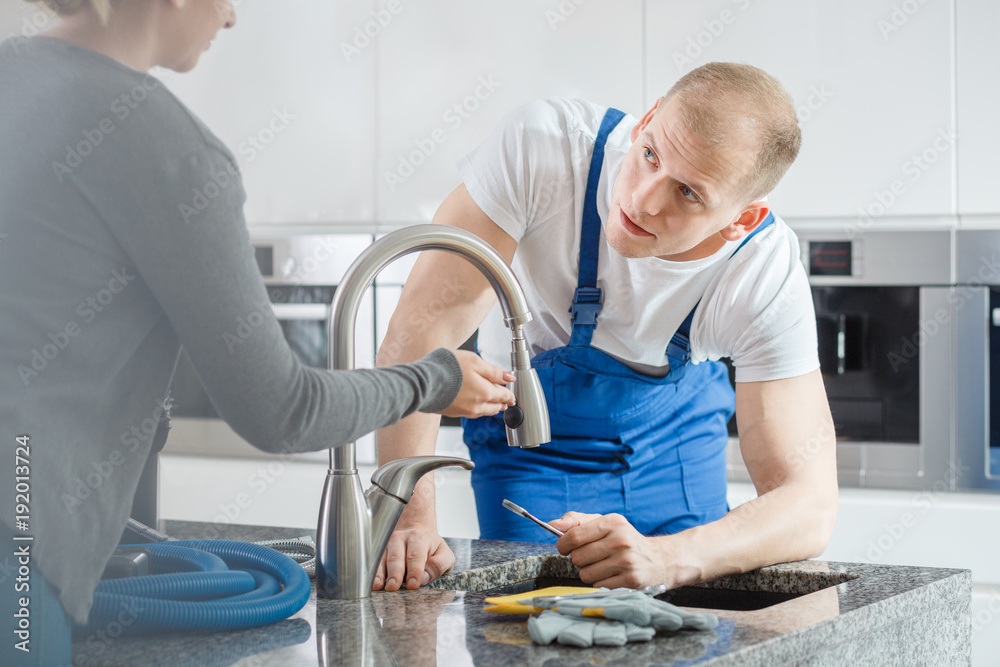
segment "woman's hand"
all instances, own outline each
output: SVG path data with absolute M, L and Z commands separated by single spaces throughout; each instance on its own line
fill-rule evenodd
M 514 394 L 503 385 L 514 381 L 515 377 L 512 373 L 488 363 L 476 354 L 465 350 L 457 350 L 455 354 L 463 373 L 462 384 L 458 395 L 453 403 L 441 413 L 445 416 L 475 418 L 493 415 L 515 404 Z

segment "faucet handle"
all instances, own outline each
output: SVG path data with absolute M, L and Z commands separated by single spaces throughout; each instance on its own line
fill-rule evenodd
M 474 466 L 473 462 L 465 459 L 454 457 L 425 456 L 403 458 L 386 463 L 377 469 L 371 479 L 372 484 L 376 485 L 386 493 L 395 497 L 405 504 L 409 501 L 416 483 L 425 474 L 439 468 L 449 466 L 460 466 L 470 471 Z

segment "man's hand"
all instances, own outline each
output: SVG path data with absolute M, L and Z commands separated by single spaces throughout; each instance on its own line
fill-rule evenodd
M 455 563 L 454 553 L 437 532 L 423 528 L 402 529 L 398 528 L 392 534 L 375 575 L 373 590 L 398 591 L 404 584 L 407 589 L 414 590 L 450 571 Z
M 515 377 L 513 373 L 489 364 L 476 354 L 465 350 L 456 350 L 455 355 L 462 369 L 462 384 L 458 395 L 454 401 L 442 414 L 451 417 L 462 417 L 475 418 L 494 415 L 510 406 L 515 404 L 514 394 L 502 384 L 514 381 Z
M 580 570 L 580 577 L 585 583 L 612 588 L 621 587 L 635 588 L 662 583 L 671 586 L 680 577 L 668 571 L 673 565 L 669 546 L 664 537 L 654 538 L 643 536 L 620 514 L 603 515 L 569 512 L 550 524 L 566 533 L 555 543 L 560 553 L 571 556 L 571 560 Z

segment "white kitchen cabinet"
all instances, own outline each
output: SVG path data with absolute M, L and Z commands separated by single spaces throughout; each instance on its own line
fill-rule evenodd
M 196 68 L 188 74 L 161 73 L 168 86 L 234 151 L 242 171 L 248 196 L 246 212 L 248 223 L 371 223 L 374 219 L 373 181 L 375 134 L 375 49 L 349 50 L 357 29 L 363 30 L 372 19 L 373 2 L 350 3 L 325 0 L 287 0 L 280 2 L 238 2 L 236 27 L 222 31 Z
M 780 79 L 796 101 L 803 133 L 802 153 L 770 200 L 785 218 L 840 217 L 848 224 L 866 210 L 876 226 L 881 218 L 899 216 L 953 215 L 956 211 L 953 94 L 954 9 L 952 0 L 841 0 L 837 2 L 790 0 L 648 0 L 646 21 L 647 67 L 647 105 L 690 69 L 711 61 L 739 61 L 759 66 Z M 992 33 L 983 25 L 980 40 L 993 45 Z M 971 2 L 995 14 L 994 3 Z
M 435 0 L 413 4 L 400 0 L 399 11 L 378 37 L 378 113 L 379 139 L 377 171 L 378 220 L 389 223 L 428 221 L 444 197 L 460 182 L 453 164 L 481 142 L 505 115 L 523 103 L 551 96 L 579 97 L 616 106 L 631 113 L 641 112 L 642 58 L 642 3 L 638 0 L 514 0 L 488 3 Z
M 1000 48 L 995 37 L 1000 29 L 1000 3 L 983 0 L 957 0 L 957 74 L 958 146 L 958 188 L 959 212 L 963 214 L 995 214 L 1000 212 L 1000 188 L 997 184 L 1000 173 L 996 157 L 1000 154 L 1000 121 L 996 110 L 1000 107 Z

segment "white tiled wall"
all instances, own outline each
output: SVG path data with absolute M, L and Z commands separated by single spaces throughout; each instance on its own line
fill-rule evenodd
M 1000 151 L 1000 128 L 996 111 L 1000 106 L 1000 48 L 996 39 L 997 30 L 1000 25 L 1000 3 L 981 0 L 956 0 L 957 10 L 957 112 L 961 144 L 958 156 L 958 190 L 960 210 L 967 213 L 994 214 L 1000 212 L 1000 190 L 997 186 L 998 169 L 996 159 Z
M 953 175 L 954 148 L 947 144 L 925 171 L 906 162 L 932 145 L 940 129 L 953 133 L 953 7 L 948 0 L 924 2 L 903 27 L 885 34 L 881 23 L 891 19 L 896 0 L 840 0 L 836 2 L 790 0 L 648 0 L 646 21 L 648 65 L 647 104 L 690 69 L 715 60 L 739 61 L 759 66 L 778 78 L 795 98 L 804 139 L 800 156 L 770 200 L 783 217 L 856 217 L 859 208 L 868 208 L 877 193 L 899 179 L 907 188 L 883 215 L 955 215 Z
M 379 147 L 377 169 L 378 216 L 382 221 L 429 221 L 438 204 L 459 182 L 453 163 L 479 144 L 510 110 L 535 99 L 553 96 L 581 97 L 619 106 L 633 114 L 641 110 L 642 64 L 642 3 L 638 0 L 510 0 L 503 2 L 458 2 L 454 0 L 432 0 L 407 5 L 379 39 L 378 89 Z
M 375 49 L 345 55 L 341 44 L 350 40 L 353 29 L 371 19 L 372 2 L 338 2 L 310 0 L 284 0 L 280 2 L 239 2 L 237 24 L 233 30 L 222 31 L 194 71 L 183 75 L 163 72 L 167 85 L 233 150 L 239 162 L 248 196 L 246 216 L 250 223 L 343 223 L 374 222 L 373 179 L 376 138 L 375 109 Z
M 192 74 L 162 73 L 169 86 L 231 146 L 241 163 L 249 196 L 247 215 L 249 222 L 404 225 L 429 220 L 441 199 L 458 183 L 453 162 L 485 139 L 506 113 L 532 99 L 555 95 L 583 97 L 639 113 L 687 70 L 710 60 L 737 60 L 759 65 L 782 79 L 798 104 L 805 139 L 801 156 L 771 200 L 786 218 L 857 217 L 859 210 L 876 210 L 876 224 L 884 217 L 1000 213 L 993 175 L 1000 134 L 991 114 L 1000 84 L 994 34 L 999 18 L 995 4 L 981 0 L 937 0 L 915 3 L 875 0 L 523 0 L 499 3 L 387 0 L 294 0 L 239 3 L 237 27 L 222 34 Z M 31 4 L 8 2 L 0 12 L 0 35 L 33 32 L 32 22 L 45 24 Z M 876 204 L 897 180 L 905 191 L 882 210 Z

